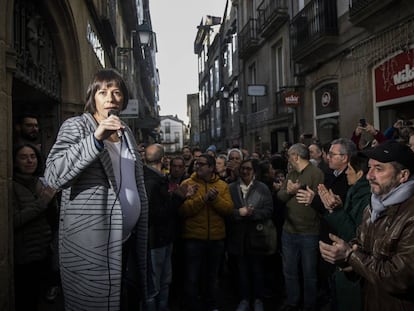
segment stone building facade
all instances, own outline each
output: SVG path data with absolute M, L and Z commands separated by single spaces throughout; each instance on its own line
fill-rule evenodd
M 338 137 L 350 137 L 360 118 L 364 118 L 378 129 L 383 131 L 394 124 L 397 119 L 413 120 L 414 78 L 413 70 L 414 36 L 412 31 L 414 15 L 414 8 L 410 1 L 340 0 L 264 0 L 260 1 L 240 0 L 227 0 L 219 31 L 213 43 L 206 41 L 197 41 L 205 27 L 197 29 L 196 53 L 203 64 L 198 68 L 210 67 L 199 75 L 200 97 L 210 88 L 208 80 L 219 85 L 214 98 L 207 103 L 206 112 L 201 111 L 200 122 L 204 117 L 203 113 L 208 113 L 223 94 L 233 94 L 237 97 L 220 101 L 221 137 L 215 139 L 224 142 L 224 148 L 230 148 L 235 142 L 230 135 L 238 134 L 237 144 L 252 151 L 279 153 L 284 141 L 296 142 L 305 137 L 315 137 L 325 144 Z M 215 143 L 214 139 L 206 134 L 215 132 L 206 121 L 206 126 L 201 128 L 201 133 L 206 132 L 204 145 Z M 212 59 L 218 54 L 220 73 L 215 74 Z M 235 108 L 238 116 L 237 123 L 230 123 Z M 210 72 L 221 80 L 217 83 L 209 76 Z M 229 75 L 229 58 L 235 70 Z
M 116 68 L 126 79 L 130 93 L 130 98 L 138 102 L 141 112 L 128 120 L 139 141 L 145 131 L 140 124 L 150 129 L 157 127 L 157 115 L 158 79 L 155 66 L 155 36 L 147 45 L 143 45 L 137 34 L 144 24 L 151 29 L 151 19 L 147 0 L 136 1 L 132 0 L 90 0 L 78 1 L 64 0 L 60 1 L 44 0 L 0 0 L 0 14 L 1 18 L 0 35 L 0 114 L 0 138 L 2 142 L 0 149 L 0 298 L 0 310 L 13 310 L 13 217 L 11 197 L 13 130 L 13 119 L 23 112 L 35 113 L 38 117 L 41 131 L 41 142 L 44 155 L 48 152 L 55 139 L 60 124 L 69 117 L 82 113 L 88 84 L 97 70 L 106 67 Z

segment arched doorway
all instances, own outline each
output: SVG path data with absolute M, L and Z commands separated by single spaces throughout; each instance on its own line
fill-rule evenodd
M 13 76 L 12 93 L 12 110 L 13 118 L 24 112 L 34 113 L 39 117 L 40 133 L 40 141 L 45 156 L 53 144 L 58 129 L 64 117 L 68 115 L 66 107 L 66 103 L 82 103 L 82 79 L 80 63 L 75 60 L 80 59 L 80 54 L 76 28 L 73 22 L 71 8 L 67 1 L 46 1 L 38 0 L 33 1 L 17 0 L 14 6 L 14 47 L 16 54 L 16 71 Z
M 47 25 L 45 18 L 39 13 L 39 7 L 35 2 L 31 2 L 19 0 L 15 2 L 14 11 L 14 47 L 16 54 L 16 71 L 14 74 L 12 88 L 12 112 L 14 120 L 20 115 L 26 113 L 35 114 L 38 118 L 41 131 L 40 142 L 45 153 L 48 149 L 49 150 L 57 124 L 58 107 L 60 102 L 61 82 L 54 45 L 50 33 L 50 29 Z

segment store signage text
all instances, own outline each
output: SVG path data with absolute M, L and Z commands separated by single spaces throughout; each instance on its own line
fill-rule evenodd
M 406 83 L 404 82 L 408 82 L 414 79 L 414 67 L 410 68 L 410 66 L 409 64 L 405 64 L 405 68 L 393 76 L 394 84 L 395 85 L 397 86 L 397 89 L 401 89 L 407 87 L 411 87 L 412 85 L 412 83 Z M 403 85 L 399 85 L 403 83 L 405 83 Z
M 284 96 L 284 101 L 286 106 L 294 107 L 299 105 L 300 103 L 300 95 L 298 92 L 288 91 L 290 92 L 286 92 Z
M 384 62 L 375 68 L 374 72 L 376 101 L 377 103 L 392 100 L 402 99 L 405 97 L 410 96 L 414 96 L 414 49 L 402 52 L 399 54 Z

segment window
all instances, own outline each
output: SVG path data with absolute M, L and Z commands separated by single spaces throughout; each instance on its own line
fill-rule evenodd
M 225 53 L 226 57 L 227 73 L 229 77 L 231 77 L 233 73 L 233 59 L 232 44 L 230 43 L 228 44 L 227 45 L 227 49 Z
M 214 63 L 214 79 L 215 83 L 214 88 L 214 92 L 212 93 L 218 92 L 220 87 L 219 70 L 219 61 L 217 58 Z
M 215 108 L 215 105 L 213 105 L 211 106 L 210 115 L 210 126 L 211 136 L 212 138 L 215 137 L 215 110 L 214 112 Z M 217 119 L 216 121 L 218 121 Z
M 321 86 L 314 91 L 314 99 L 315 125 L 318 132 L 317 133 L 319 140 L 323 143 L 329 142 L 334 139 L 339 137 L 339 116 L 338 89 L 338 85 L 335 81 Z
M 180 135 L 179 134 L 181 133 L 177 132 L 174 132 L 174 136 L 175 136 L 174 142 L 177 143 L 180 141 Z
M 199 94 L 199 105 L 201 109 L 204 107 L 205 103 L 205 88 L 206 87 L 202 86 Z
M 210 68 L 209 73 L 210 86 L 209 91 L 209 101 L 214 95 L 214 68 Z
M 170 133 L 170 129 L 171 125 L 169 121 L 167 121 L 163 124 L 165 124 L 165 133 Z
M 292 112 L 293 109 L 285 105 L 283 96 L 284 94 L 282 87 L 285 85 L 284 76 L 284 61 L 283 46 L 282 42 L 280 42 L 273 47 L 272 48 L 272 66 L 274 67 L 273 74 L 274 85 L 276 106 L 276 114 L 280 114 Z
M 282 44 L 278 44 L 274 49 L 273 48 L 275 60 L 274 61 L 275 69 L 274 67 L 275 77 L 275 88 L 278 92 L 283 85 L 284 87 L 284 64 L 283 53 Z
M 215 113 L 217 114 L 215 115 L 216 121 L 216 136 L 219 137 L 221 136 L 221 117 L 220 104 L 220 100 L 217 100 L 216 103 Z
M 235 53 L 237 49 L 237 33 L 236 33 L 232 35 L 232 53 Z
M 204 70 L 204 64 L 202 56 L 202 53 L 200 53 L 198 58 L 199 74 L 202 74 Z
M 250 84 L 255 85 L 256 83 L 256 65 L 254 64 L 249 67 L 249 78 Z M 258 111 L 257 98 L 254 96 L 250 96 L 251 100 L 251 113 L 254 113 Z

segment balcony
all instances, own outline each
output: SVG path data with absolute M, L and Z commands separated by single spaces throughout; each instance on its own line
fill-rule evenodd
M 396 1 L 394 0 L 349 0 L 349 19 L 352 24 L 357 25 L 361 25 L 365 23 L 369 23 L 371 17 L 373 17 L 381 10 L 388 6 L 391 3 Z
M 338 32 L 337 11 L 336 1 L 328 0 L 313 0 L 306 5 L 293 19 L 290 26 L 291 28 L 291 37 L 294 60 L 298 63 L 308 62 L 311 57 L 320 57 L 320 51 L 336 44 Z
M 266 121 L 270 119 L 271 115 L 268 108 L 266 108 L 262 110 L 254 113 L 247 114 L 246 117 L 247 128 L 257 128 L 262 127 L 265 125 Z
M 238 37 L 239 57 L 245 59 L 247 58 L 258 49 L 259 45 L 259 39 L 257 29 L 257 19 L 249 19 L 245 26 L 241 30 Z
M 258 30 L 261 35 L 266 38 L 273 34 L 276 31 L 287 21 L 289 17 L 288 12 L 288 7 L 287 0 L 268 0 L 261 3 L 258 8 Z

